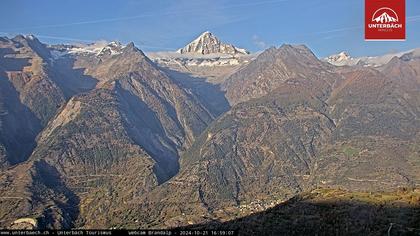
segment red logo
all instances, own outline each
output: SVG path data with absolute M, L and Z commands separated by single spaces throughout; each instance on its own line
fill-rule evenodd
M 405 0 L 365 0 L 365 40 L 405 40 L 406 36 L 406 31 Z

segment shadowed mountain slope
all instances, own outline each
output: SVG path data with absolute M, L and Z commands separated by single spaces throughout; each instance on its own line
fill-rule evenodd
M 58 108 L 65 102 L 62 92 L 55 83 L 49 74 L 47 65 L 49 53 L 48 49 L 34 37 L 29 37 L 17 36 L 13 39 L 3 38 L 0 39 L 0 126 L 0 146 L 3 151 L 0 154 L 0 167 L 4 167 L 24 161 L 28 158 L 35 145 L 35 137 L 41 129 L 55 113 Z
M 418 108 L 419 104 L 417 77 L 407 77 L 401 74 L 398 81 L 393 76 L 368 68 L 334 68 L 326 66 L 308 53 L 300 53 L 303 48 L 286 46 L 288 54 L 294 55 L 296 61 L 304 61 L 306 65 L 319 65 L 297 67 L 287 72 L 283 79 L 276 82 L 276 86 L 264 95 L 237 104 L 209 126 L 182 158 L 180 173 L 168 182 L 152 191 L 143 199 L 133 202 L 129 209 L 139 208 L 129 216 L 139 224 L 128 224 L 129 227 L 171 227 L 217 219 L 231 218 L 239 214 L 241 207 L 257 202 L 261 205 L 261 209 L 317 186 L 343 187 L 352 190 L 391 190 L 401 186 L 415 186 L 419 184 L 419 136 L 420 128 Z M 271 69 L 281 64 L 289 57 L 270 58 Z M 267 58 L 263 57 L 251 62 L 258 64 Z M 412 86 L 406 86 L 406 80 L 411 81 Z
M 363 235 L 415 235 L 419 234 L 420 213 L 419 190 L 403 190 L 396 192 L 352 192 L 334 189 L 317 189 L 310 192 L 300 194 L 289 200 L 265 211 L 252 214 L 248 216 L 225 222 L 214 222 L 203 225 L 188 226 L 187 229 L 237 230 L 240 235 Z
M 266 50 L 253 60 L 242 64 L 239 70 L 223 80 L 222 91 L 186 74 L 178 74 L 166 67 L 164 72 L 131 43 L 124 46 L 115 42 L 102 45 L 69 46 L 58 45 L 47 47 L 30 36 L 13 39 L 1 39 L 1 63 L 0 99 L 0 160 L 5 170 L 1 172 L 0 225 L 8 228 L 16 219 L 29 217 L 38 221 L 43 228 L 108 228 L 113 227 L 142 228 L 167 228 L 218 221 L 222 222 L 266 210 L 299 194 L 318 188 L 342 188 L 350 192 L 377 191 L 391 191 L 403 186 L 416 189 L 420 179 L 420 96 L 419 59 L 415 52 L 391 60 L 388 64 L 376 69 L 361 67 L 335 67 L 317 59 L 307 47 L 287 45 Z M 303 203 L 311 214 L 323 216 L 326 211 L 316 200 L 314 204 Z M 364 209 L 386 215 L 394 210 L 375 209 L 363 204 L 354 209 Z M 344 214 L 353 217 L 355 211 L 338 202 L 332 208 L 350 212 Z M 385 222 L 373 220 L 366 227 L 373 232 L 383 232 L 370 225 Z M 306 233 L 314 226 L 310 223 L 310 227 L 283 232 Z M 401 225 L 413 226 L 411 221 L 399 221 Z M 404 214 L 414 215 L 415 211 L 404 210 Z M 327 221 L 326 230 L 336 223 Z M 308 198 L 320 199 L 316 192 Z M 344 193 L 331 195 L 340 199 Z
M 66 225 L 83 225 L 87 227 L 108 227 L 110 218 L 101 212 L 106 211 L 112 214 L 111 209 L 116 209 L 132 198 L 140 196 L 165 181 L 178 172 L 178 154 L 189 147 L 194 140 L 207 126 L 213 118 L 194 96 L 187 93 L 156 68 L 154 64 L 139 50 L 129 43 L 119 54 L 89 55 L 71 55 L 56 59 L 54 65 L 63 65 L 66 60 L 72 60 L 76 69 L 84 68 L 84 75 L 97 81 L 95 88 L 72 96 L 69 100 L 49 122 L 37 138 L 37 146 L 30 158 L 30 162 L 42 162 L 56 170 L 58 179 L 70 192 L 81 201 L 71 207 L 81 209 L 77 219 L 65 219 L 53 227 L 66 227 Z M 10 183 L 11 188 L 40 188 L 49 181 L 41 177 L 39 183 L 31 181 L 25 182 L 11 178 Z M 39 219 L 46 218 L 45 211 L 33 211 L 29 208 L 17 215 L 32 215 Z M 3 212 L 5 225 L 16 218 L 16 212 Z M 46 211 L 55 206 L 43 205 Z M 34 166 L 29 164 L 28 169 L 35 172 Z M 28 195 L 30 202 L 37 196 Z M 70 209 L 64 209 L 64 214 L 69 214 Z

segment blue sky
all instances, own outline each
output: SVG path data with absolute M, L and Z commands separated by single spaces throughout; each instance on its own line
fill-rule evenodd
M 363 33 L 364 9 L 364 0 L 233 0 L 112 0 L 0 0 L 0 35 L 11 36 L 18 34 L 34 34 L 42 41 L 48 43 L 60 43 L 89 42 L 103 40 L 116 40 L 126 43 L 133 41 L 143 51 L 153 51 L 174 50 L 183 46 L 204 31 L 209 30 L 222 40 L 253 51 L 258 51 L 270 46 L 278 46 L 284 43 L 307 44 L 320 58 L 344 50 L 355 56 L 376 55 L 420 47 L 420 0 L 407 0 L 407 40 L 403 42 L 365 42 Z

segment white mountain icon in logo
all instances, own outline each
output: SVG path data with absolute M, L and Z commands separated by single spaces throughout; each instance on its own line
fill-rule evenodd
M 379 8 L 374 14 L 371 20 L 377 23 L 389 23 L 398 22 L 398 17 L 395 11 L 389 8 Z M 378 16 L 376 15 L 381 14 Z M 382 14 L 379 13 L 383 12 L 382 13 Z M 392 15 L 394 16 L 391 16 Z

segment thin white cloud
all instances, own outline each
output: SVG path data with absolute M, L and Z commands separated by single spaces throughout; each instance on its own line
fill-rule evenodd
M 339 32 L 348 31 L 359 29 L 361 29 L 365 26 L 351 26 L 353 27 L 348 27 L 333 29 L 332 30 L 320 31 L 312 33 L 313 34 L 323 34 Z M 414 15 L 416 16 L 411 16 L 407 17 L 407 21 L 408 23 L 411 22 L 419 21 L 420 19 L 420 15 Z
M 141 43 L 139 45 L 140 49 L 152 49 L 167 50 L 174 51 L 178 49 L 175 48 L 168 47 L 156 46 L 150 45 Z
M 266 49 L 268 46 L 268 44 L 262 40 L 260 38 L 258 35 L 253 35 L 252 38 L 253 43 L 260 49 Z
M 415 22 L 420 20 L 420 15 L 414 15 L 416 16 L 411 16 L 407 17 L 407 22 Z
M 160 13 L 148 13 L 144 14 L 125 17 L 107 18 L 98 19 L 94 20 L 66 23 L 60 24 L 53 24 L 33 26 L 23 27 L 11 29 L 5 29 L 3 30 L 13 31 L 33 29 L 57 28 L 62 27 L 94 24 L 125 21 L 129 20 L 133 20 L 142 18 L 162 16 L 180 15 L 181 14 L 195 13 L 197 12 L 194 8 L 193 10 L 177 11 L 172 11 Z M 248 3 L 234 4 L 217 7 L 214 9 L 218 10 L 222 10 L 226 9 L 244 7 L 264 5 L 271 4 L 281 3 L 286 2 L 291 0 L 271 0 L 269 1 L 252 2 Z
M 34 35 L 38 38 L 53 39 L 57 40 L 61 40 L 69 42 L 78 42 L 91 43 L 98 42 L 94 40 L 82 39 L 77 38 L 63 37 L 59 36 L 41 35 Z
M 354 26 L 352 27 L 347 27 L 334 29 L 322 31 L 320 31 L 312 33 L 313 34 L 323 34 L 334 33 L 338 32 L 349 31 L 358 29 L 362 29 L 364 27 L 362 26 Z

